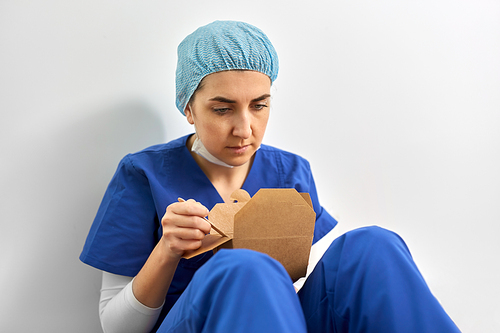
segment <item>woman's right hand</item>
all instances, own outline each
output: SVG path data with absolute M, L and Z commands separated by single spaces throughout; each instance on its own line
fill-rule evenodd
M 168 254 L 174 258 L 179 259 L 188 250 L 197 250 L 201 245 L 202 239 L 210 232 L 211 226 L 204 218 L 210 211 L 200 203 L 192 199 L 182 202 L 177 202 L 168 206 L 161 222 L 163 228 L 162 242 Z
M 153 250 L 148 259 L 138 274 L 133 281 L 132 287 L 134 295 L 138 301 L 147 306 L 153 308 L 158 308 L 163 304 L 180 259 L 185 251 L 197 249 L 201 246 L 201 241 L 210 231 L 211 225 L 203 219 L 209 213 L 208 209 L 199 203 L 193 200 L 189 200 L 185 202 L 177 202 L 168 206 L 164 215 L 161 221 L 163 229 L 163 233 L 162 237 Z

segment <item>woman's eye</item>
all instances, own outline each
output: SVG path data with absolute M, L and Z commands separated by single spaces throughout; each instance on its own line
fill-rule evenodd
M 267 107 L 269 107 L 265 104 L 256 104 L 258 105 L 254 105 L 254 109 L 259 110 L 261 110 Z
M 226 113 L 231 109 L 227 108 L 217 108 L 213 109 L 214 112 L 220 114 L 224 114 Z

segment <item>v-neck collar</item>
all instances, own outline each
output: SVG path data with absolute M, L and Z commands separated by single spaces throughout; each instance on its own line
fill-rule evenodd
M 219 202 L 224 202 L 222 197 L 204 172 L 195 160 L 191 154 L 187 146 L 187 141 L 192 134 L 186 135 L 183 139 L 183 157 L 188 161 L 189 165 L 189 169 L 198 173 L 201 178 L 205 184 L 217 197 Z M 261 166 L 261 161 L 259 152 L 260 150 L 259 148 L 254 154 L 254 159 L 246 178 L 245 179 L 241 188 L 249 192 L 250 195 L 252 196 L 256 190 L 254 190 L 255 185 L 251 185 L 257 183 L 255 177 L 257 176 L 254 170 L 258 170 Z

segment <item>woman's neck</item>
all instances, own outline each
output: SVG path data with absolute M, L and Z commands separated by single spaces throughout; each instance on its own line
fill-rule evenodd
M 230 202 L 230 195 L 236 190 L 242 187 L 250 171 L 254 156 L 245 164 L 231 168 L 214 164 L 192 151 L 191 150 L 194 140 L 194 134 L 187 139 L 186 145 L 192 156 L 225 202 Z

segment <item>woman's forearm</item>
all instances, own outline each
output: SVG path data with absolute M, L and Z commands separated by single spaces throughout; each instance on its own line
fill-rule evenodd
M 132 287 L 134 295 L 139 302 L 148 307 L 153 308 L 158 308 L 163 304 L 179 261 L 181 258 L 168 252 L 165 245 L 162 243 L 166 240 L 162 239 L 156 246 L 141 270 L 134 279 Z

